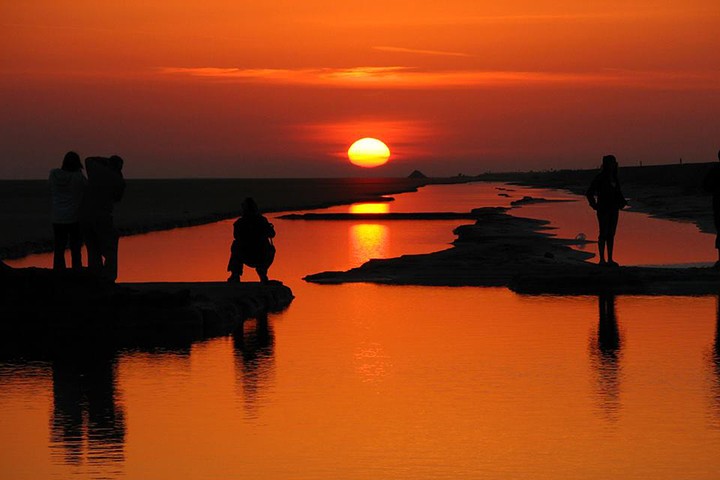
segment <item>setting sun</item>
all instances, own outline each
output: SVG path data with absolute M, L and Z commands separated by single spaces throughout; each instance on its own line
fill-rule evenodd
M 348 157 L 353 164 L 361 167 L 370 168 L 384 165 L 389 160 L 390 154 L 389 148 L 380 140 L 373 138 L 366 137 L 358 140 L 353 143 L 348 150 Z

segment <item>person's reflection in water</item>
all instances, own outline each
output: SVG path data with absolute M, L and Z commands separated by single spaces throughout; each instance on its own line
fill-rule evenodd
M 717 428 L 720 428 L 720 296 L 718 296 L 716 300 L 716 323 L 715 334 L 711 356 L 711 368 L 714 374 L 714 379 L 712 391 L 713 412 L 714 424 Z
M 235 367 L 238 384 L 241 389 L 246 413 L 251 419 L 256 417 L 259 403 L 262 399 L 263 390 L 269 387 L 274 369 L 274 334 L 266 316 L 261 316 L 254 321 L 250 320 L 245 322 L 233 335 L 235 351 Z
M 87 445 L 86 459 L 87 463 L 101 468 L 106 473 L 118 468 L 124 460 L 124 448 L 125 430 L 124 412 L 118 401 L 115 378 L 116 358 L 111 352 L 103 353 L 93 352 L 93 355 L 65 355 L 53 360 L 53 392 L 54 406 L 51 421 L 51 442 L 54 452 L 60 446 L 65 463 L 79 465 L 83 463 L 83 445 Z
M 593 339 L 591 346 L 591 358 L 593 366 L 597 374 L 598 393 L 602 409 L 609 420 L 617 420 L 620 409 L 620 387 L 622 343 L 615 312 L 615 296 L 610 294 L 602 294 L 598 297 L 599 311 L 599 316 L 597 337 Z

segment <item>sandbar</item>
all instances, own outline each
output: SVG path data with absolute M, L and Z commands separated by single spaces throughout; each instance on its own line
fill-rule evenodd
M 604 294 L 693 295 L 717 294 L 720 290 L 720 270 L 709 268 L 606 267 L 587 262 L 594 255 L 570 248 L 577 241 L 550 236 L 547 222 L 510 215 L 507 209 L 475 209 L 476 224 L 457 227 L 454 232 L 458 237 L 451 248 L 430 254 L 401 256 L 397 258 L 372 260 L 359 267 L 343 272 L 322 272 L 304 277 L 309 282 L 328 284 L 351 282 L 364 282 L 399 285 L 459 286 L 505 286 L 519 293 L 575 295 Z M 702 190 L 702 181 L 712 164 L 669 165 L 621 168 L 620 176 L 623 189 L 632 209 L 658 217 L 695 223 L 701 231 L 714 232 L 710 195 Z M 524 186 L 563 189 L 582 195 L 598 170 L 564 170 L 563 171 L 485 174 L 475 178 L 482 181 L 500 181 Z M 529 197 L 524 203 L 535 203 Z

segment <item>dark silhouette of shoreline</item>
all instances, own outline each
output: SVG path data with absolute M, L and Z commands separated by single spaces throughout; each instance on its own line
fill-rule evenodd
M 264 179 L 127 179 L 127 193 L 115 212 L 116 225 L 122 236 L 204 224 L 239 216 L 241 203 L 244 198 L 250 196 L 256 199 L 266 213 L 322 208 L 342 204 L 388 200 L 385 195 L 415 191 L 418 187 L 432 183 L 459 183 L 459 179 L 409 179 L 405 178 L 353 179 Z M 0 223 L 9 227 L 0 230 L 0 259 L 20 258 L 29 254 L 52 251 L 53 242 L 47 226 L 51 223 L 48 208 L 50 199 L 46 180 L 0 180 Z M 471 180 L 462 178 L 462 184 Z M 23 198 L 23 202 L 16 202 L 17 198 Z
M 714 232 L 714 222 L 708 193 L 703 190 L 703 180 L 716 162 L 694 163 L 635 166 L 621 166 L 618 171 L 622 179 L 624 194 L 632 200 L 628 209 L 649 214 L 660 218 L 693 222 L 704 232 Z M 504 182 L 524 186 L 565 190 L 580 195 L 584 195 L 589 184 L 597 173 L 597 168 L 572 170 L 568 169 L 524 172 L 510 172 L 488 173 L 477 176 L 476 180 Z

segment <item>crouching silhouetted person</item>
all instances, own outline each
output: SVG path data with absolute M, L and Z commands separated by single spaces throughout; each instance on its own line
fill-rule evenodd
M 715 163 L 708 172 L 703 182 L 703 186 L 704 190 L 712 194 L 712 203 L 714 223 L 716 230 L 715 248 L 718 249 L 718 260 L 713 267 L 720 268 L 720 163 Z M 720 160 L 720 151 L 718 151 L 718 160 Z
M 626 206 L 627 202 L 621 191 L 617 175 L 618 165 L 614 155 L 605 155 L 603 159 L 600 173 L 593 180 L 586 194 L 591 207 L 596 210 L 599 227 L 598 243 L 599 247 L 600 265 L 618 266 L 613 259 L 614 241 L 619 215 L 619 210 Z M 607 262 L 604 254 L 607 247 Z
M 82 265 L 81 249 L 82 245 L 82 237 L 79 219 L 81 203 L 87 182 L 82 172 L 82 166 L 79 155 L 75 152 L 71 151 L 65 155 L 61 168 L 57 168 L 50 171 L 49 178 L 52 202 L 51 216 L 53 225 L 54 241 L 54 253 L 53 268 L 57 270 L 66 269 L 65 251 L 69 244 L 73 269 L 80 269 Z
M 257 205 L 252 198 L 246 198 L 242 204 L 242 216 L 235 221 L 233 228 L 234 240 L 231 247 L 231 254 L 227 269 L 231 274 L 227 282 L 239 282 L 243 271 L 243 265 L 255 268 L 261 281 L 266 284 L 268 280 L 267 272 L 274 259 L 275 249 L 271 239 L 276 235 L 273 225 L 261 214 Z
M 119 234 L 114 225 L 113 218 L 113 212 L 114 204 L 122 199 L 125 188 L 125 182 L 122 174 L 123 160 L 120 156 L 113 156 L 109 158 L 99 157 L 90 157 L 85 160 L 88 179 L 88 183 L 81 210 L 81 221 L 88 254 L 88 268 L 108 281 L 114 282 L 117 278 L 118 266 L 118 252 Z

